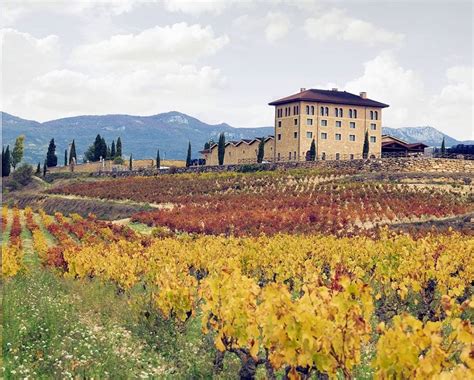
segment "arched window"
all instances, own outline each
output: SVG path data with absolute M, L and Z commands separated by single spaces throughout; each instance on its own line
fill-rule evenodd
M 378 120 L 378 111 L 375 111 L 375 120 Z
M 352 118 L 353 117 L 353 113 L 352 109 L 349 109 L 349 117 Z
M 306 107 L 306 114 L 308 114 L 309 116 L 310 112 L 310 107 L 308 104 Z
M 324 116 L 324 107 L 321 107 L 320 112 L 321 116 Z
M 314 106 L 311 106 L 311 115 L 314 115 L 314 110 L 315 112 Z
M 327 106 L 325 109 L 325 115 L 328 116 L 329 116 L 329 109 Z
M 338 117 L 339 115 L 339 109 L 337 108 L 335 108 L 335 116 Z
M 343 117 L 343 110 L 341 107 L 339 110 L 339 116 L 342 117 Z
M 354 109 L 354 118 L 357 118 L 357 111 L 358 110 Z
M 370 111 L 370 119 L 373 120 L 374 118 L 374 112 L 372 111 Z
M 336 153 L 335 158 L 336 160 L 340 160 L 340 153 Z

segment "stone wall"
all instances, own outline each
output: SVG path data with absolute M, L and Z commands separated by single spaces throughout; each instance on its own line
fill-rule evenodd
M 257 166 L 263 170 L 268 170 L 302 168 L 311 168 L 324 169 L 347 172 L 414 172 L 465 173 L 474 175 L 474 160 L 470 160 L 416 157 L 418 158 L 394 158 L 329 161 L 299 162 L 270 163 L 264 164 L 251 164 L 252 168 Z M 149 169 L 114 172 L 97 172 L 92 175 L 96 176 L 126 177 L 131 176 L 151 176 L 165 174 L 210 172 L 240 171 L 245 166 L 251 165 L 225 165 L 223 166 L 204 166 L 198 167 L 162 169 L 158 171 L 155 169 Z

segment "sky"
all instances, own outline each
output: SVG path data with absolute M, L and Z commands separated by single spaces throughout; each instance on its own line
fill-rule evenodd
M 366 91 L 369 98 L 391 105 L 383 113 L 383 127 L 432 126 L 460 140 L 474 139 L 473 104 L 473 2 L 460 0 L 384 1 L 227 0 L 193 1 L 173 0 L 149 1 L 127 0 L 107 1 L 3 1 L 0 15 L 2 63 L 1 92 L 1 110 L 20 117 L 40 121 L 86 114 L 119 114 L 150 115 L 170 111 L 183 112 L 209 123 L 225 122 L 236 127 L 272 126 L 274 111 L 268 102 L 298 92 L 300 88 L 335 88 L 355 93 Z

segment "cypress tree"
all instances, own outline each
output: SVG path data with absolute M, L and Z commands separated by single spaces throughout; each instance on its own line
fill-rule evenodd
M 3 174 L 5 170 L 4 171 L 5 167 L 5 161 L 4 159 L 5 153 L 3 145 L 2 148 L 1 158 L 2 166 L 2 177 L 4 176 Z
M 75 140 L 73 139 L 70 150 L 69 159 L 69 164 L 72 164 L 73 160 L 75 162 L 77 162 L 77 157 L 76 153 Z
M 67 166 L 68 164 L 68 154 L 67 149 L 65 149 L 64 154 L 64 166 Z
M 112 140 L 110 152 L 110 158 L 113 160 L 115 158 L 116 154 L 115 142 L 116 141 Z
M 121 158 L 122 156 L 122 144 L 121 139 L 122 138 L 118 137 L 116 145 L 116 157 L 117 157 Z
M 7 147 L 4 153 L 2 163 L 2 176 L 8 176 L 10 175 L 11 167 L 11 158 L 9 146 L 8 144 Z
M 188 146 L 186 161 L 186 167 L 192 166 L 191 165 L 191 144 L 189 141 Z
M 55 153 L 56 146 L 53 138 L 50 142 L 48 148 L 46 159 L 47 165 L 49 167 L 56 167 L 57 165 L 57 157 Z
M 45 177 L 47 172 L 47 160 L 45 160 L 43 166 L 43 177 Z
M 111 149 L 108 145 L 106 148 L 107 149 L 106 156 L 107 159 L 111 159 Z
M 100 135 L 101 134 L 98 134 L 95 139 L 94 144 L 94 161 L 99 161 L 101 156 L 102 150 L 102 139 Z
M 369 150 L 369 138 L 368 131 L 366 131 L 365 134 L 364 142 L 363 147 L 363 158 L 366 159 L 368 158 Z
M 157 152 L 156 161 L 156 165 L 157 169 L 160 169 L 161 165 L 160 152 L 158 148 Z
M 445 140 L 444 136 L 442 141 L 441 148 L 441 153 L 442 155 L 446 154 Z
M 259 144 L 258 148 L 257 157 L 257 162 L 261 164 L 264 158 L 264 147 L 265 141 L 264 137 L 262 137 Z
M 106 139 L 102 137 L 101 139 L 100 148 L 100 156 L 105 160 L 107 157 L 107 145 L 105 140 Z
M 133 170 L 133 161 L 132 154 L 130 155 L 129 164 L 129 169 L 130 171 Z
M 225 150 L 225 137 L 224 133 L 222 133 L 219 135 L 218 148 L 218 161 L 219 165 L 223 165 L 224 164 Z
M 315 140 L 313 139 L 311 143 L 311 144 L 309 152 L 309 160 L 311 161 L 315 161 L 316 157 L 316 149 Z
M 40 162 L 38 162 L 35 174 L 38 175 L 42 174 L 41 173 L 41 167 Z
M 210 149 L 210 143 L 208 142 L 207 141 L 204 145 L 204 150 Z

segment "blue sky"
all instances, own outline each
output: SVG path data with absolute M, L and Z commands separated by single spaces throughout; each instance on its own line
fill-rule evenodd
M 241 127 L 272 125 L 273 111 L 267 102 L 297 92 L 300 87 L 336 88 L 353 92 L 367 91 L 369 97 L 391 105 L 384 113 L 383 125 L 391 127 L 430 125 L 458 139 L 473 139 L 473 7 L 471 1 L 329 1 L 185 1 L 177 0 L 147 1 L 126 0 L 103 2 L 91 0 L 62 2 L 20 1 L 4 3 L 0 19 L 2 30 L 2 109 L 18 116 L 42 121 L 54 118 L 84 114 L 124 113 L 146 115 L 175 110 L 190 114 L 210 123 L 224 122 Z

